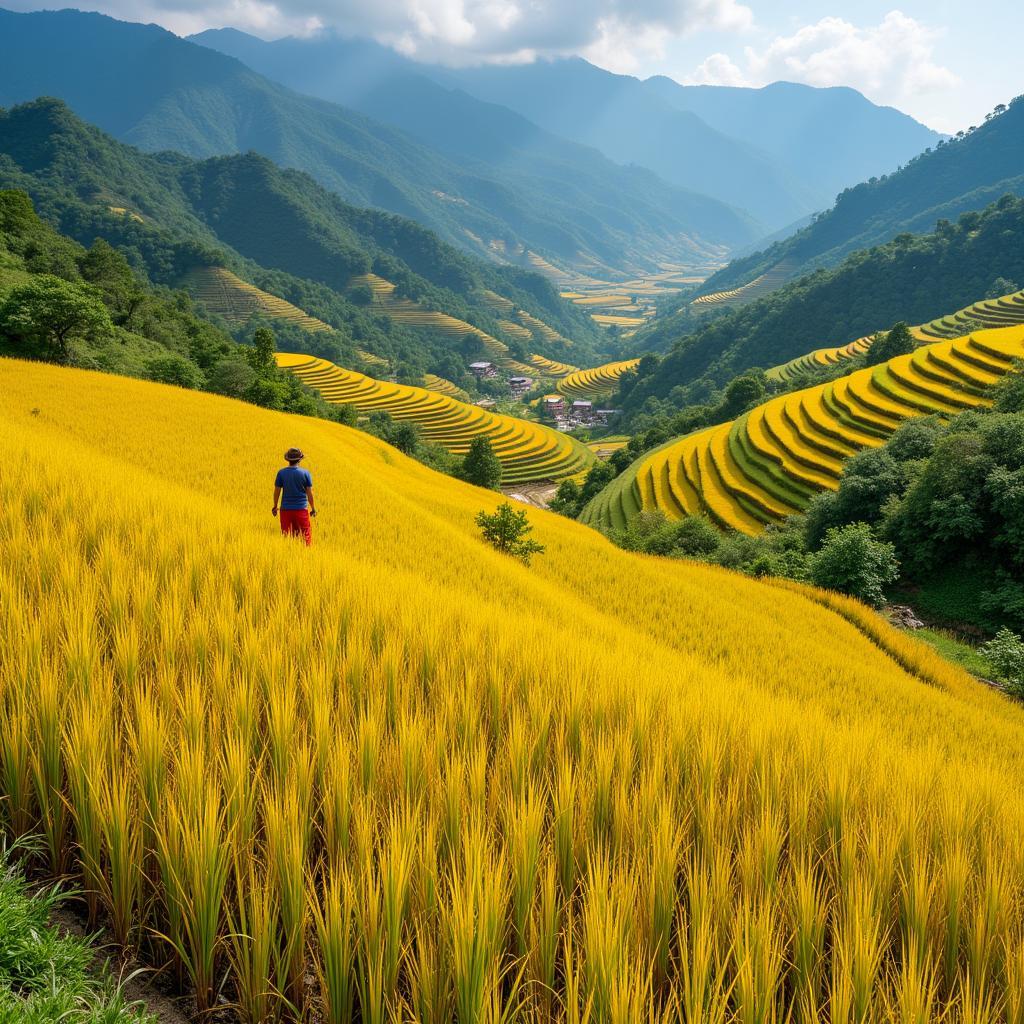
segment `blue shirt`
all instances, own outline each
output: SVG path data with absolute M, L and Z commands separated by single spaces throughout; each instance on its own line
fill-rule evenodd
M 308 500 L 306 494 L 306 488 L 312 488 L 312 478 L 308 471 L 297 466 L 289 466 L 279 470 L 275 480 L 275 487 L 282 488 L 281 508 L 285 510 L 299 510 L 308 508 Z

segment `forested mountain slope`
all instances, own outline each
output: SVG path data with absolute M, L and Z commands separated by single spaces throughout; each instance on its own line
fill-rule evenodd
M 417 220 L 449 242 L 487 257 L 527 264 L 527 250 L 535 250 L 555 262 L 618 264 L 631 273 L 654 269 L 671 254 L 682 254 L 702 265 L 721 257 L 725 248 L 752 240 L 758 232 L 747 216 L 719 202 L 668 185 L 649 174 L 620 168 L 581 147 L 555 155 L 580 172 L 583 183 L 568 191 L 542 166 L 505 169 L 478 159 L 454 158 L 402 131 L 345 108 L 294 93 L 222 53 L 185 41 L 162 29 L 74 11 L 0 14 L 0 106 L 52 95 L 67 101 L 79 114 L 120 139 L 150 151 L 174 150 L 200 158 L 255 150 L 283 166 L 301 169 L 354 205 L 379 208 Z
M 373 350 L 382 327 L 358 307 L 359 296 L 348 292 L 353 277 L 373 269 L 392 282 L 408 297 L 502 336 L 486 291 L 501 294 L 579 345 L 581 358 L 600 340 L 597 329 L 585 314 L 562 301 L 548 281 L 535 274 L 474 259 L 412 221 L 381 212 L 351 207 L 301 172 L 283 170 L 256 153 L 198 161 L 175 154 L 150 155 L 122 144 L 84 122 L 57 100 L 42 100 L 0 112 L 0 187 L 25 189 L 33 198 L 41 214 L 66 233 L 87 245 L 97 236 L 122 247 L 154 281 L 175 285 L 195 266 L 229 265 L 254 283 L 292 302 Z M 451 343 L 424 335 L 417 344 L 438 354 Z M 411 335 L 404 334 L 402 359 L 410 359 Z
M 972 131 L 921 154 L 897 172 L 862 183 L 841 193 L 834 207 L 803 230 L 767 250 L 734 262 L 706 282 L 703 291 L 715 291 L 747 282 L 778 263 L 787 261 L 791 276 L 809 268 L 834 265 L 852 251 L 888 241 L 903 232 L 929 232 L 940 219 L 952 219 L 964 212 L 980 209 L 1008 193 L 1024 195 L 1024 98 L 1018 98 Z
M 635 337 L 637 345 L 669 353 L 631 388 L 622 405 L 629 415 L 656 409 L 665 400 L 671 407 L 702 399 L 735 375 L 751 367 L 769 368 L 818 347 L 843 344 L 898 322 L 923 323 L 993 293 L 1002 295 L 1024 284 L 1024 200 L 1006 196 L 979 213 L 969 213 L 925 236 L 903 235 L 885 245 L 852 254 L 837 269 L 816 271 L 744 307 L 703 325 L 688 320 L 685 309 L 661 319 Z

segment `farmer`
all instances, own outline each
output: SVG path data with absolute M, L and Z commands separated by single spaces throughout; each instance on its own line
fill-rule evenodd
M 280 524 L 282 533 L 289 536 L 302 536 L 307 547 L 311 544 L 311 529 L 310 516 L 317 516 L 310 473 L 299 466 L 305 455 L 299 448 L 292 447 L 283 455 L 289 466 L 279 469 L 276 475 L 272 513 L 275 517 L 280 513 Z

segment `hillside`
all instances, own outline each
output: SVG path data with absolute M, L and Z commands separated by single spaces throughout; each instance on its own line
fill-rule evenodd
M 702 267 L 733 245 L 753 240 L 758 233 L 747 217 L 717 201 L 665 184 L 651 175 L 615 167 L 595 152 L 539 139 L 537 145 L 551 149 L 557 176 L 545 162 L 512 170 L 499 158 L 491 162 L 448 155 L 400 130 L 343 107 L 301 95 L 263 77 L 233 58 L 181 39 L 153 25 L 140 25 L 74 11 L 23 13 L 0 12 L 0 106 L 24 102 L 42 95 L 55 96 L 119 139 L 148 151 L 173 150 L 198 158 L 255 151 L 285 167 L 301 169 L 354 206 L 379 208 L 420 222 L 449 243 L 489 259 L 503 252 L 523 265 L 533 249 L 557 262 L 622 265 L 631 274 L 654 269 L 670 253 L 685 252 Z M 516 120 L 513 133 L 538 135 L 533 128 Z M 566 177 L 580 183 L 567 192 L 559 180 Z M 476 111 L 475 123 L 486 123 L 489 113 Z
M 644 457 L 630 486 L 619 486 L 607 495 L 599 495 L 584 512 L 583 521 L 608 528 L 621 525 L 640 508 L 657 508 L 672 518 L 706 513 L 721 526 L 751 535 L 806 509 L 815 493 L 837 489 L 847 459 L 867 448 L 878 447 L 908 419 L 931 415 L 948 417 L 967 409 L 988 407 L 990 387 L 1014 368 L 1014 361 L 1024 359 L 1024 327 L 1016 326 L 978 331 L 973 334 L 921 346 L 913 353 L 853 372 L 834 381 L 773 398 L 738 419 L 695 432 Z
M 449 378 L 464 371 L 464 359 L 445 339 L 381 322 L 348 291 L 354 278 L 372 268 L 380 270 L 408 296 L 429 307 L 470 322 L 501 338 L 502 332 L 488 296 L 496 293 L 551 329 L 550 338 L 535 338 L 532 348 L 556 358 L 564 351 L 553 339 L 571 337 L 585 362 L 598 341 L 598 330 L 586 315 L 561 300 L 553 286 L 534 273 L 475 260 L 410 220 L 350 206 L 305 175 L 279 168 L 256 154 L 197 161 L 181 156 L 149 155 L 122 144 L 85 123 L 58 101 L 42 100 L 0 112 L 0 187 L 22 188 L 32 196 L 40 212 L 64 232 L 88 244 L 98 235 L 128 252 L 153 280 L 166 284 L 181 284 L 196 267 L 224 266 L 244 280 L 330 325 L 346 345 L 363 348 L 408 368 L 406 376 L 417 377 L 429 371 Z M 300 333 L 285 337 L 295 347 L 304 348 Z
M 625 395 L 621 406 L 631 417 L 663 406 L 676 407 L 704 399 L 733 377 L 751 367 L 771 368 L 819 347 L 844 345 L 898 322 L 925 323 L 986 296 L 994 298 L 1024 284 L 1024 200 L 1007 196 L 979 213 L 963 214 L 956 223 L 942 223 L 933 233 L 919 236 L 903 235 L 885 245 L 855 253 L 834 270 L 819 270 L 706 324 L 687 316 L 686 309 L 665 315 L 633 338 L 638 349 L 669 350 L 657 366 Z
M 700 974 L 707 1021 L 725 1022 L 741 1011 L 768 1019 L 848 998 L 879 1018 L 917 1003 L 922 976 L 937 1013 L 976 999 L 1002 1019 L 1015 1017 L 1024 983 L 1021 949 L 1024 712 L 858 606 L 808 590 L 767 585 L 716 569 L 624 554 L 584 526 L 534 509 L 529 518 L 546 550 L 531 570 L 483 545 L 472 519 L 500 498 L 436 475 L 368 437 L 337 425 L 267 413 L 220 399 L 93 374 L 0 360 L 3 493 L 23 512 L 0 529 L 0 629 L 13 641 L 0 646 L 3 792 L 14 830 L 45 836 L 39 860 L 51 874 L 67 868 L 118 940 L 142 944 L 194 990 L 201 1013 L 226 992 L 250 1019 L 266 1019 L 283 993 L 298 1011 L 391 1015 L 429 1003 L 443 1020 L 477 1021 L 501 1010 L 551 1020 L 555 1002 L 603 1020 L 673 1017 Z M 309 552 L 281 541 L 261 497 L 280 451 L 299 442 L 308 453 L 321 512 Z M 196 493 L 196 444 L 219 485 Z
M 979 210 L 1008 193 L 1024 196 L 1024 102 L 1019 98 L 970 132 L 926 151 L 895 172 L 868 180 L 841 193 L 833 208 L 802 230 L 764 251 L 734 262 L 706 282 L 709 290 L 724 290 L 747 282 L 785 259 L 794 275 L 819 266 L 834 266 L 851 252 L 884 243 L 904 232 L 920 233 L 933 230 L 937 221 L 954 219 L 966 212 Z

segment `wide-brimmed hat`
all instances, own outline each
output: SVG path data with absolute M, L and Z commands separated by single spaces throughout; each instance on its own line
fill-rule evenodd
M 304 459 L 304 454 L 298 447 L 291 447 L 285 452 L 284 457 L 286 461 L 298 461 Z

